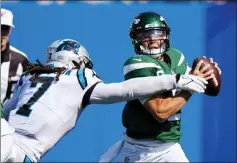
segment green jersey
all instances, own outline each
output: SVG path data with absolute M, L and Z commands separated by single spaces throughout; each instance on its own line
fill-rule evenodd
M 155 119 L 142 105 L 139 100 L 128 101 L 123 111 L 123 124 L 130 132 L 132 131 L 138 133 L 137 137 L 139 137 L 139 132 L 142 135 L 150 135 L 155 134 L 155 138 L 160 141 L 171 142 L 178 142 L 181 136 L 180 127 L 180 118 L 172 118 L 166 121 L 161 123 L 155 120 Z M 130 58 L 125 62 L 123 70 L 124 75 L 126 80 L 133 78 L 140 77 L 155 76 L 159 76 L 163 74 L 185 74 L 187 70 L 187 63 L 182 53 L 176 49 L 170 48 L 166 53 L 165 58 L 166 56 L 166 62 L 155 59 L 150 56 L 144 55 L 137 55 Z M 173 95 L 172 92 L 164 92 L 164 96 L 168 97 Z M 176 112 L 177 116 L 180 117 L 180 112 Z
M 1 118 L 4 118 L 4 115 L 2 103 L 0 106 L 1 112 Z

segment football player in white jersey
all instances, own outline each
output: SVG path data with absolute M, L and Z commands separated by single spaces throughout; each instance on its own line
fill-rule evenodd
M 9 123 L 15 130 L 13 134 L 13 142 L 7 145 L 11 148 L 3 147 L 1 151 L 1 162 L 26 162 L 24 161 L 38 162 L 43 155 L 48 151 L 69 131 L 75 126 L 78 117 L 85 107 L 89 104 L 106 104 L 131 100 L 151 96 L 161 91 L 170 90 L 177 88 L 202 93 L 204 92 L 207 81 L 199 77 L 188 75 L 169 75 L 158 77 L 149 77 L 133 79 L 119 83 L 104 84 L 100 78 L 98 77 L 93 69 L 93 65 L 89 57 L 85 48 L 75 40 L 68 39 L 58 40 L 52 43 L 47 50 L 46 66 L 39 63 L 30 65 L 28 71 L 22 75 L 18 82 L 13 96 L 4 106 L 5 117 Z M 5 149 L 11 149 L 7 152 Z

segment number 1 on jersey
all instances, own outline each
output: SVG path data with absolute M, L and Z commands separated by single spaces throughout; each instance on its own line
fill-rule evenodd
M 27 116 L 27 118 L 30 114 L 32 110 L 30 108 L 47 90 L 50 86 L 54 80 L 54 77 L 37 77 L 37 78 L 33 80 L 30 86 L 31 88 L 35 88 L 36 86 L 40 84 L 40 86 L 33 95 L 28 101 L 27 103 L 22 105 L 17 111 L 16 114 L 22 115 L 23 116 Z

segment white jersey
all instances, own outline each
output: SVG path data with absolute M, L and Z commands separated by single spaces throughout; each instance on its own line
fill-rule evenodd
M 25 152 L 32 160 L 37 161 L 50 149 L 69 131 L 75 126 L 77 119 L 83 108 L 82 105 L 82 101 L 84 93 L 84 89 L 92 86 L 101 81 L 96 75 L 94 71 L 86 68 L 87 69 L 73 70 L 66 70 L 61 74 L 59 81 L 55 81 L 56 73 L 44 74 L 39 75 L 35 80 L 31 81 L 31 75 L 23 76 L 18 83 L 15 98 L 19 98 L 17 100 L 16 109 L 12 110 L 9 115 L 9 124 L 14 128 L 16 132 L 14 140 Z

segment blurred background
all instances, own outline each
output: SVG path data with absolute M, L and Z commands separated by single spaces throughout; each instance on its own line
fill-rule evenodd
M 213 57 L 222 70 L 222 88 L 218 97 L 209 97 L 205 95 L 198 94 L 193 96 L 183 110 L 182 123 L 182 128 L 183 134 L 181 142 L 188 159 L 192 162 L 211 162 L 236 162 L 236 43 L 236 2 L 231 2 L 172 2 L 124 1 L 116 2 L 80 1 L 76 2 L 58 1 L 38 1 L 26 2 L 12 1 L 8 2 L 4 1 L 1 7 L 11 10 L 14 15 L 14 21 L 15 27 L 11 33 L 10 43 L 27 54 L 30 61 L 34 62 L 38 58 L 45 64 L 45 50 L 50 43 L 57 39 L 70 38 L 77 40 L 86 47 L 95 65 L 95 70 L 98 74 L 106 83 L 123 81 L 122 67 L 126 59 L 135 54 L 128 36 L 129 27 L 135 16 L 144 11 L 154 11 L 162 15 L 166 20 L 171 29 L 171 46 L 176 48 L 183 52 L 190 65 L 195 58 L 202 56 Z M 113 144 L 122 138 L 123 129 L 121 115 L 125 103 L 118 104 L 104 105 L 93 105 L 86 108 L 79 119 L 75 128 L 69 133 L 49 152 L 44 156 L 41 162 L 59 162 L 63 161 L 68 162 L 90 162 L 97 161 L 101 155 Z

